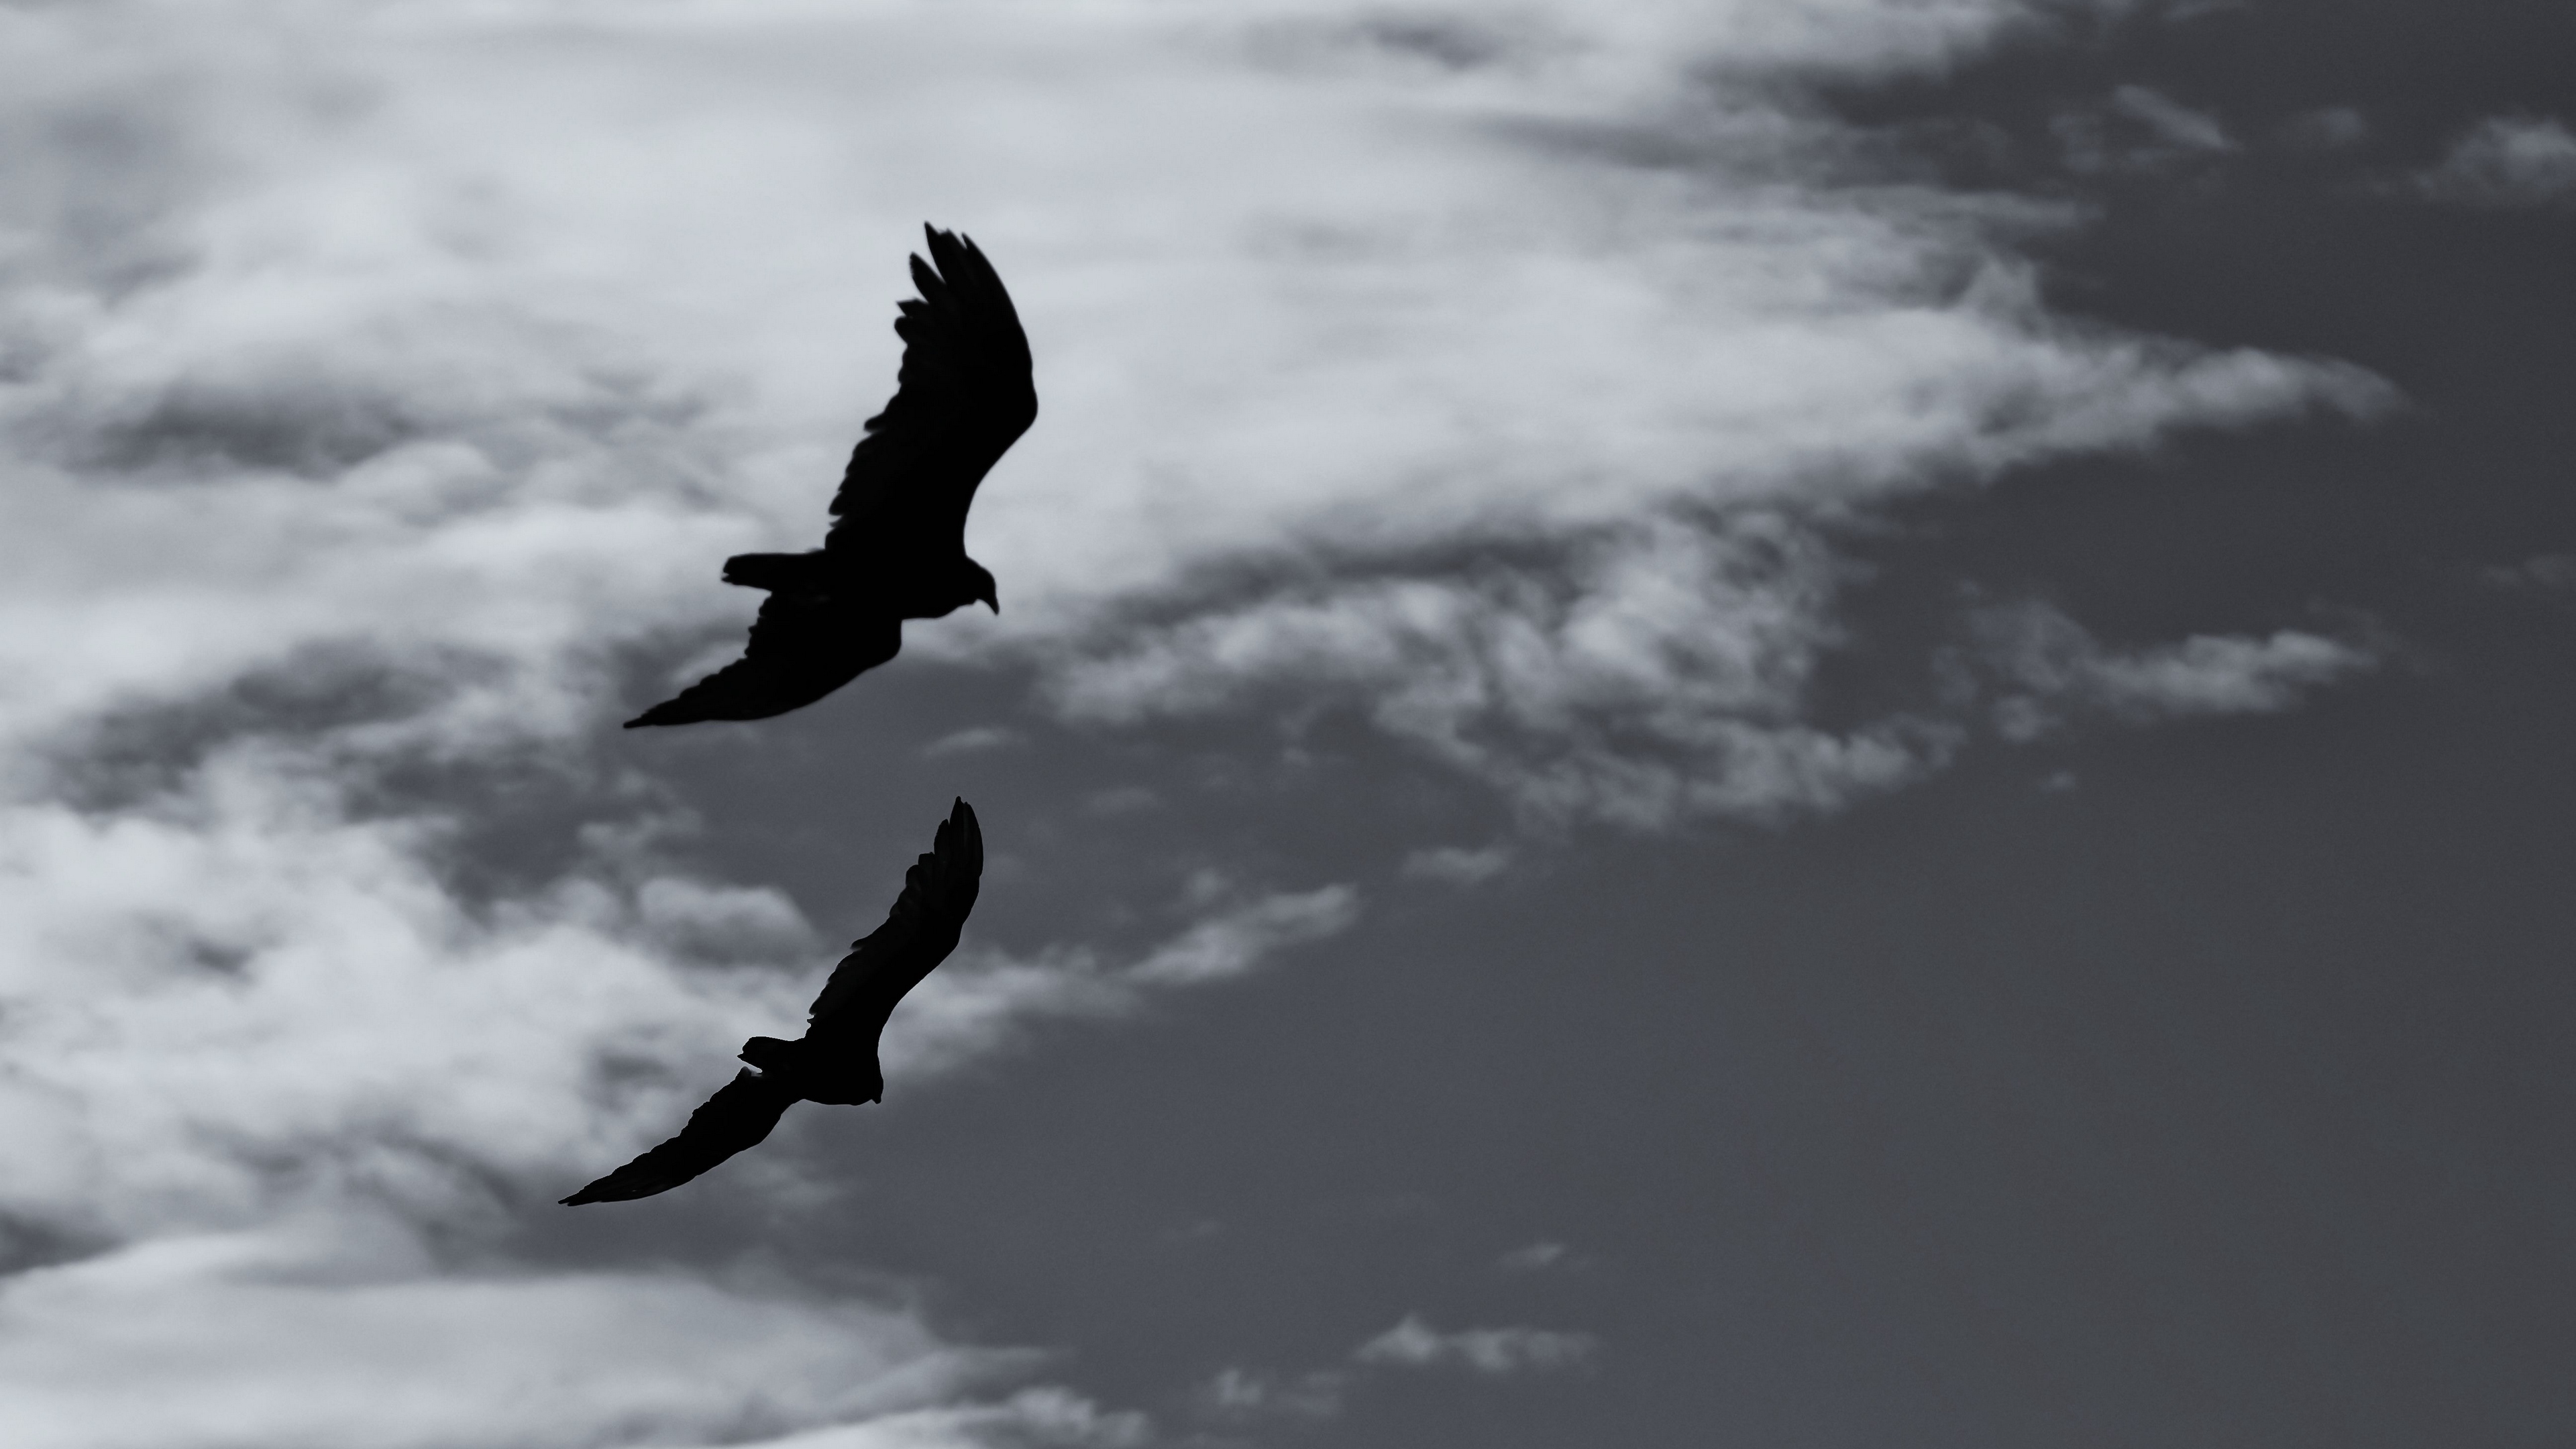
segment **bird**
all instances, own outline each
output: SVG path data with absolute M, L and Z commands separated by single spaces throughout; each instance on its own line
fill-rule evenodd
M 801 1100 L 846 1106 L 882 1101 L 884 1080 L 877 1052 L 879 1037 L 897 1003 L 953 952 L 979 892 L 983 855 L 979 823 L 971 807 L 960 797 L 935 835 L 933 847 L 908 869 L 903 890 L 882 927 L 852 944 L 812 1005 L 805 1035 L 794 1041 L 755 1035 L 738 1054 L 749 1065 L 693 1112 L 679 1133 L 562 1200 L 563 1206 L 640 1199 L 678 1187 L 765 1139 L 789 1107 Z
M 965 518 L 980 481 L 1035 420 L 1037 407 L 1029 345 L 1011 300 L 994 269 L 971 239 L 924 225 L 930 260 L 911 255 L 911 274 L 921 296 L 899 303 L 895 330 L 905 343 L 896 392 L 877 415 L 866 421 L 829 510 L 836 518 L 821 548 L 800 553 L 747 553 L 726 560 L 722 581 L 767 592 L 741 658 L 625 723 L 627 728 L 770 718 L 815 702 L 899 652 L 903 620 L 940 617 L 977 601 L 999 613 L 996 580 L 964 549 Z

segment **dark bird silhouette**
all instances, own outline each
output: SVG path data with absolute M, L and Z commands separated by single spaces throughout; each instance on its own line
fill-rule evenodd
M 680 1133 L 561 1201 L 568 1206 L 647 1197 L 685 1183 L 766 1138 L 788 1107 L 800 1100 L 850 1105 L 881 1100 L 884 1082 L 877 1055 L 878 1038 L 897 1002 L 952 953 L 978 894 L 983 857 L 979 825 L 971 808 L 960 798 L 936 834 L 933 848 L 908 870 L 904 889 L 883 926 L 857 942 L 834 970 L 811 1009 L 808 1029 L 798 1041 L 753 1036 L 738 1055 L 758 1070 L 742 1070 L 691 1115 Z
M 924 226 L 932 262 L 913 255 L 910 268 L 921 297 L 900 303 L 896 331 L 906 344 L 895 395 L 865 426 L 829 510 L 837 517 L 821 549 L 796 554 L 750 553 L 726 560 L 723 581 L 767 591 L 742 658 L 628 722 L 627 728 L 773 717 L 813 702 L 898 653 L 905 619 L 939 617 L 975 601 L 999 611 L 994 578 L 963 551 L 964 520 L 980 480 L 1034 421 L 1037 409 L 1028 344 L 1010 298 L 990 264 L 969 239 Z

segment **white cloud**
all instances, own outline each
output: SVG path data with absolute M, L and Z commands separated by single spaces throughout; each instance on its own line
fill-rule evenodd
M 269 763 L 228 754 L 203 771 L 187 794 L 109 817 L 24 802 L 0 813 L 0 1037 L 13 1068 L 0 1085 L 0 1109 L 22 1149 L 0 1195 L 9 1214 L 122 1235 L 252 1219 L 321 1179 L 409 1196 L 411 1174 L 444 1181 L 472 1162 L 518 1177 L 565 1170 L 564 1155 L 594 1129 L 580 1086 L 599 1057 L 718 1059 L 743 1029 L 792 1009 L 779 977 L 754 970 L 673 972 L 653 944 L 672 929 L 668 889 L 659 921 L 602 882 L 574 877 L 548 893 L 475 914 L 447 893 L 420 857 L 438 825 L 426 820 L 348 821 L 324 786 L 277 776 Z M 679 895 L 801 929 L 783 899 L 753 892 L 721 896 L 674 881 Z
M 1987 661 L 2021 692 L 2006 695 L 1995 707 L 1996 726 L 2009 738 L 2029 740 L 2056 728 L 2069 711 L 2093 710 L 2134 725 L 2202 716 L 2275 713 L 2294 707 L 2306 694 L 2376 668 L 2377 657 L 2359 645 L 2291 629 L 2267 635 L 2195 635 L 2181 641 L 2128 650 L 2107 649 L 2073 619 L 2041 603 L 1983 612 L 1976 622 Z
M 1123 974 L 1140 985 L 1166 986 L 1204 983 L 1238 976 L 1254 970 L 1273 950 L 1338 934 L 1356 921 L 1359 908 L 1357 892 L 1348 885 L 1337 885 L 1302 893 L 1275 893 L 1201 920 L 1136 963 Z
M 1360 1345 L 1352 1357 L 1362 1364 L 1413 1368 L 1460 1367 L 1491 1376 L 1570 1369 L 1589 1363 L 1598 1352 L 1598 1341 L 1590 1334 L 1558 1332 L 1527 1327 L 1473 1328 L 1444 1333 L 1431 1328 L 1419 1315 L 1408 1315 L 1392 1328 Z
M 1021 1356 L 962 1351 L 937 1343 L 904 1311 L 813 1300 L 783 1286 L 738 1285 L 666 1273 L 432 1273 L 405 1232 L 370 1243 L 331 1243 L 310 1231 L 269 1231 L 161 1239 L 67 1266 L 22 1272 L 0 1283 L 0 1324 L 8 1325 L 0 1392 L 14 1449 L 159 1449 L 179 1445 L 394 1449 L 462 1443 L 581 1447 L 645 1431 L 658 1440 L 901 1415 L 1027 1365 Z M 979 1435 L 922 1435 L 922 1443 L 971 1444 Z
M 2576 203 L 2576 136 L 2563 121 L 2553 117 L 2509 116 L 2486 119 L 2462 137 L 2437 165 L 2417 173 L 2410 182 L 2415 193 L 2428 200 L 2457 205 L 2497 208 L 2528 208 Z
M 1832 565 L 1812 534 L 1759 514 L 1716 534 L 1669 522 L 1599 539 L 1564 575 L 1494 566 L 1466 579 L 1365 580 L 1125 634 L 1114 652 L 1061 664 L 1053 685 L 1060 707 L 1077 719 L 1124 721 L 1271 705 L 1292 720 L 1337 706 L 1362 711 L 1385 731 L 1504 788 L 1534 817 L 1593 817 L 1652 827 L 1697 813 L 1769 818 L 1896 786 L 1937 762 L 1950 743 L 1938 724 L 1898 718 L 1838 736 L 1801 724 L 1798 709 L 1821 648 L 1831 640 Z
M 1027 1023 L 1047 1018 L 1112 1017 L 1136 1011 L 1151 991 L 1215 983 L 1252 972 L 1279 950 L 1331 937 L 1355 925 L 1361 908 L 1357 890 L 1347 884 L 1303 892 L 1276 892 L 1246 897 L 1226 886 L 1189 904 L 1195 919 L 1180 932 L 1130 960 L 1116 960 L 1089 946 L 1054 948 L 1024 959 L 991 949 L 968 949 L 911 993 L 885 1034 L 882 1053 L 889 1074 L 935 1074 L 980 1058 L 1016 1036 Z

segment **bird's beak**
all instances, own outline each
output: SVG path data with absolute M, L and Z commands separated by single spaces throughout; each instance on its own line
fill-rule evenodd
M 995 590 L 988 590 L 979 598 L 998 616 L 999 608 Z

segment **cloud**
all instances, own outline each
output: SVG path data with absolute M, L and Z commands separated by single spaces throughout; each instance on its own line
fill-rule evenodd
M 2232 152 L 2238 148 L 2216 116 L 2191 108 L 2147 86 L 2125 85 L 2116 88 L 2104 104 L 2065 112 L 2051 122 L 2066 166 L 2080 173 L 2125 171 L 2166 172 L 2186 163 Z
M 998 1402 L 949 1404 L 890 1413 L 856 1424 L 830 1427 L 752 1443 L 726 1440 L 725 1449 L 953 1449 L 1137 1449 L 1155 1441 L 1151 1421 L 1135 1411 L 1105 1411 L 1086 1399 L 1057 1387 L 1026 1388 Z
M 1497 1261 L 1497 1266 L 1508 1272 L 1539 1272 L 1566 1262 L 1570 1251 L 1565 1244 L 1549 1241 L 1538 1241 L 1503 1254 Z
M 2412 192 L 2423 199 L 2446 204 L 2495 209 L 2521 209 L 2576 204 L 2576 137 L 2563 121 L 2553 117 L 2507 116 L 2486 119 L 2459 139 L 2439 163 L 2417 173 L 2409 180 Z
M 354 1243 L 345 1219 L 322 1231 L 271 1230 L 163 1238 L 69 1265 L 25 1271 L 0 1283 L 0 1321 L 12 1326 L 0 1372 L 13 1446 L 37 1449 L 157 1449 L 173 1445 L 328 1445 L 367 1449 L 471 1443 L 580 1447 L 644 1432 L 663 1442 L 837 1421 L 893 1422 L 995 1377 L 1026 1370 L 1026 1357 L 942 1346 L 901 1310 L 811 1300 L 782 1285 L 735 1284 L 672 1273 L 432 1273 L 407 1233 Z M 922 1434 L 923 1444 L 979 1444 L 980 1434 Z
M 1273 893 L 1201 920 L 1127 969 L 1125 978 L 1141 985 L 1164 986 L 1205 984 L 1249 973 L 1275 949 L 1321 939 L 1348 929 L 1358 919 L 1359 899 L 1354 887 L 1337 885 L 1302 893 Z
M 1417 1315 L 1408 1315 L 1392 1328 L 1360 1345 L 1353 1353 L 1354 1361 L 1375 1366 L 1412 1368 L 1459 1367 L 1490 1376 L 1565 1370 L 1588 1364 L 1598 1352 L 1598 1341 L 1589 1334 L 1556 1332 L 1527 1327 L 1473 1328 L 1444 1333 L 1433 1329 Z
M 1416 850 L 1408 853 L 1400 868 L 1400 873 L 1409 878 L 1435 880 L 1462 887 L 1475 886 L 1503 872 L 1511 863 L 1512 851 L 1500 845 L 1485 848 L 1443 847 Z
M 1292 1378 L 1230 1366 L 1223 1369 L 1203 1387 L 1200 1397 L 1205 1410 L 1220 1418 L 1238 1420 L 1265 1417 L 1317 1420 L 1335 1417 L 1342 1411 L 1348 1388 L 1348 1374 L 1329 1370 L 1313 1371 Z
M 1051 685 L 1060 708 L 1075 719 L 1120 722 L 1268 707 L 1294 721 L 1337 708 L 1362 713 L 1381 729 L 1504 789 L 1534 818 L 1598 818 L 1650 828 L 1698 813 L 1764 818 L 1836 805 L 1901 783 L 1937 763 L 1951 742 L 1938 724 L 1895 718 L 1840 736 L 1802 724 L 1798 708 L 1821 649 L 1835 637 L 1825 606 L 1834 586 L 1833 565 L 1810 533 L 1758 514 L 1716 533 L 1669 522 L 1603 537 L 1564 573 L 1493 566 L 1461 579 L 1361 579 L 1156 628 L 1129 629 L 1112 652 L 1060 664 Z
M 2266 635 L 2196 635 L 2182 641 L 2129 650 L 2108 650 L 2080 625 L 2048 605 L 2031 603 L 1982 613 L 1975 621 L 1985 658 L 2019 692 L 2008 694 L 1995 705 L 1995 725 L 2008 739 L 2025 740 L 2049 733 L 2074 712 L 2096 712 L 2132 725 L 2195 717 L 2275 713 L 2292 708 L 2309 693 L 2376 668 L 2378 657 L 2359 645 L 2299 631 L 2282 630 Z
M 2370 122 L 2359 110 L 2348 106 L 2331 106 L 2297 113 L 2280 124 L 2274 135 L 2281 143 L 2296 149 L 2315 152 L 2341 150 L 2358 144 L 2371 134 Z
M 1272 892 L 1247 896 L 1225 882 L 1203 885 L 1188 907 L 1196 919 L 1175 935 L 1123 961 L 1090 946 L 1055 947 L 1024 958 L 991 949 L 968 949 L 914 990 L 886 1033 L 881 1054 L 890 1075 L 935 1074 L 976 1060 L 1015 1040 L 1030 1023 L 1051 1018 L 1115 1017 L 1138 1011 L 1153 991 L 1212 984 L 1253 972 L 1277 952 L 1337 935 L 1358 922 L 1361 900 L 1356 888 L 1343 883 L 1305 892 Z
M 1202 1412 L 1216 1419 L 1237 1422 L 1266 1418 L 1324 1420 L 1343 1412 L 1356 1379 L 1364 1381 L 1367 1371 L 1457 1368 L 1488 1377 L 1566 1371 L 1590 1366 L 1600 1348 L 1595 1336 L 1522 1327 L 1473 1328 L 1443 1333 L 1432 1328 L 1417 1314 L 1408 1314 L 1390 1329 L 1361 1343 L 1349 1357 L 1361 1370 L 1319 1369 L 1294 1376 L 1229 1366 L 1221 1370 L 1197 1393 Z M 1562 1252 L 1556 1244 L 1536 1245 Z
M 956 731 L 922 747 L 920 754 L 927 760 L 960 755 L 983 753 L 1023 746 L 1027 741 L 1021 731 L 1005 726 L 979 726 Z
M 707 914 L 765 922 L 782 942 L 802 939 L 801 922 L 782 898 L 676 881 L 647 882 L 640 896 L 584 875 L 478 912 L 449 893 L 423 858 L 441 829 L 434 819 L 348 820 L 327 784 L 286 774 L 254 751 L 228 751 L 193 777 L 187 792 L 106 816 L 22 801 L 0 812 L 1 1037 L 12 1069 L 0 1083 L 0 1110 L 23 1149 L 0 1193 L 0 1212 L 80 1230 L 129 1235 L 248 1220 L 324 1183 L 438 1204 L 451 1192 L 473 1197 L 469 1162 L 520 1180 L 552 1169 L 593 1130 L 580 1088 L 595 1062 L 611 1056 L 702 1062 L 722 1056 L 726 1036 L 792 1009 L 781 979 L 737 959 L 731 969 L 672 970 L 658 942 L 695 933 Z M 633 1094 L 667 1108 L 670 1088 Z
M 2547 593 L 2576 589 L 2576 554 L 2562 553 L 2536 555 L 2517 564 L 2492 566 L 2481 571 L 2480 577 L 2489 587 L 2523 593 Z

